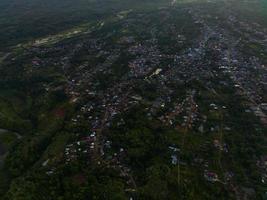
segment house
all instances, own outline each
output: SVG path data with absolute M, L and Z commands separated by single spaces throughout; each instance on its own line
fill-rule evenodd
M 175 155 L 171 155 L 171 162 L 173 165 L 177 165 L 178 161 L 177 156 Z
M 204 173 L 204 177 L 207 181 L 214 182 L 218 181 L 219 179 L 218 180 L 218 175 L 216 173 L 208 171 L 205 171 Z

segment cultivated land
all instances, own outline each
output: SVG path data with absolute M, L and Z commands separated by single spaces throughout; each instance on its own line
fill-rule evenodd
M 117 0 L 89 1 L 49 1 L 45 4 L 38 1 L 13 1 L 0 2 L 0 41 L 0 199 L 13 200 L 32 200 L 143 199 L 156 200 L 171 199 L 202 200 L 227 199 L 267 199 L 267 68 L 267 7 L 265 1 L 178 1 L 148 1 L 121 1 Z

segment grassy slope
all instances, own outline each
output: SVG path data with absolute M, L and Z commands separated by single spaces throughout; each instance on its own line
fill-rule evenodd
M 112 0 L 99 1 L 91 0 L 78 0 L 74 1 L 70 0 L 49 0 L 45 1 L 37 0 L 13 0 L 11 1 L 5 0 L 0 2 L 0 51 L 8 47 L 29 41 L 37 38 L 46 36 L 50 34 L 54 34 L 71 28 L 80 24 L 96 21 L 111 15 L 125 9 L 134 8 L 153 8 L 154 3 L 159 1 L 142 1 L 142 6 L 139 5 L 140 1 L 134 1 L 128 0 L 124 1 Z M 163 6 L 167 2 L 161 2 Z

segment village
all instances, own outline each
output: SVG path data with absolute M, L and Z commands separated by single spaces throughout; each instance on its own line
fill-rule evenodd
M 168 54 L 160 53 L 156 37 L 141 43 L 136 42 L 133 36 L 125 37 L 120 40 L 119 45 L 128 46 L 129 57 L 137 57 L 125 63 L 126 73 L 117 82 L 116 80 L 108 85 L 107 89 L 98 91 L 99 82 L 95 82 L 94 76 L 100 72 L 112 76 L 112 67 L 119 58 L 120 49 L 114 49 L 110 52 L 103 52 L 99 46 L 89 46 L 95 51 L 100 51 L 97 56 L 109 55 L 101 65 L 87 71 L 88 62 L 78 68 L 79 74 L 70 75 L 71 80 L 67 90 L 75 102 L 83 102 L 87 99 L 86 104 L 81 106 L 81 115 L 86 117 L 91 128 L 87 136 L 66 147 L 66 162 L 77 159 L 79 154 L 84 154 L 89 160 L 93 158 L 100 162 L 106 162 L 107 158 L 110 162 L 127 169 L 129 168 L 117 160 L 122 160 L 127 155 L 127 149 L 122 148 L 117 152 L 107 157 L 105 155 L 112 146 L 112 141 L 105 139 L 104 130 L 110 127 L 115 117 L 139 104 L 147 104 L 147 118 L 156 118 L 167 126 L 180 130 L 194 130 L 202 134 L 206 132 L 228 132 L 232 130 L 228 125 L 223 127 L 219 124 L 214 124 L 210 127 L 204 124 L 210 119 L 198 109 L 200 105 L 194 99 L 194 95 L 201 96 L 201 89 L 193 89 L 191 95 L 182 94 L 183 98 L 177 98 L 174 89 L 168 86 L 173 82 L 183 85 L 189 84 L 187 94 L 192 87 L 189 83 L 196 81 L 203 83 L 203 87 L 215 96 L 219 96 L 215 83 L 207 80 L 220 80 L 219 83 L 222 87 L 234 89 L 237 95 L 244 96 L 248 101 L 246 112 L 254 112 L 256 116 L 260 118 L 263 124 L 266 125 L 265 93 L 267 80 L 265 66 L 257 57 L 244 58 L 238 49 L 238 42 L 224 30 L 217 26 L 212 27 L 205 23 L 205 17 L 196 11 L 190 10 L 189 11 L 196 23 L 202 26 L 202 35 L 195 41 L 195 45 L 177 54 Z M 195 156 L 196 165 L 203 165 L 203 178 L 210 182 L 219 182 L 223 184 L 229 183 L 229 187 L 233 187 L 231 181 L 234 176 L 233 172 L 222 169 L 222 178 L 209 167 L 209 161 Z M 147 91 L 158 97 L 153 101 L 148 100 L 149 96 L 136 93 L 136 87 L 139 82 L 154 86 L 154 91 Z M 215 150 L 221 152 L 226 156 L 230 150 L 228 144 L 224 142 L 221 137 L 216 137 L 207 145 L 213 145 Z M 172 153 L 170 159 L 171 165 L 189 165 L 179 159 L 182 149 L 170 146 Z M 225 104 L 218 105 L 212 101 L 208 106 L 209 111 L 218 115 L 227 112 L 228 108 Z M 257 31 L 249 25 L 240 23 L 240 26 L 248 31 Z M 133 179 L 128 173 L 130 169 L 123 173 L 128 178 L 128 182 L 134 187 Z M 229 16 L 230 26 L 236 27 L 235 17 Z M 176 42 L 183 43 L 185 36 L 179 35 Z M 117 125 L 122 127 L 125 123 L 123 117 Z M 80 114 L 72 121 L 78 124 Z M 266 172 L 262 173 L 262 183 L 266 178 Z M 224 81 L 224 77 L 230 78 L 231 82 Z M 252 71 L 255 71 L 256 78 L 252 78 Z M 248 35 L 249 39 L 253 41 L 253 36 Z
M 243 123 L 248 123 L 250 117 L 254 116 L 262 123 L 250 125 L 257 127 L 267 126 L 267 86 L 267 61 L 260 55 L 244 55 L 242 48 L 247 48 L 239 44 L 244 41 L 262 46 L 266 49 L 259 54 L 266 54 L 267 29 L 263 29 L 257 24 L 251 24 L 240 21 L 231 13 L 225 14 L 226 20 L 219 16 L 211 16 L 199 8 L 183 8 L 183 12 L 192 18 L 192 24 L 188 26 L 173 23 L 172 14 L 173 10 L 162 9 L 158 12 L 160 20 L 154 21 L 143 15 L 132 17 L 131 12 L 125 12 L 116 24 L 119 30 L 114 30 L 103 22 L 101 26 L 106 32 L 101 32 L 101 27 L 78 39 L 68 38 L 51 46 L 34 46 L 26 50 L 24 56 L 31 57 L 30 64 L 24 65 L 26 72 L 31 74 L 44 69 L 48 66 L 63 74 L 59 81 L 62 86 L 43 85 L 45 91 L 58 90 L 63 90 L 70 100 L 71 104 L 75 105 L 76 110 L 69 123 L 74 127 L 83 127 L 82 131 L 75 132 L 75 139 L 69 142 L 64 148 L 64 163 L 68 165 L 81 160 L 89 165 L 93 164 L 100 165 L 104 164 L 109 168 L 116 169 L 125 181 L 127 186 L 125 190 L 132 196 L 138 188 L 134 175 L 138 172 L 129 165 L 131 159 L 127 148 L 128 140 L 124 141 L 120 146 L 112 140 L 110 134 L 114 130 L 127 130 L 129 120 L 125 114 L 141 107 L 145 114 L 138 116 L 169 130 L 173 130 L 172 135 L 175 141 L 161 144 L 166 153 L 164 163 L 177 171 L 177 181 L 180 185 L 187 171 L 196 171 L 205 184 L 218 185 L 234 192 L 238 198 L 248 189 L 237 183 L 234 162 L 242 162 L 237 159 L 233 161 L 234 147 L 232 142 L 239 142 L 231 135 L 244 133 L 233 123 L 239 120 Z M 256 181 L 262 184 L 267 184 L 267 168 L 266 155 L 259 155 L 254 152 L 255 161 L 253 165 L 261 175 Z M 233 117 L 235 99 L 242 100 L 237 110 L 243 118 Z M 55 170 L 49 169 L 49 163 L 43 165 L 47 170 L 47 175 L 52 176 Z M 223 20 L 231 29 L 226 29 L 220 25 L 219 20 Z M 129 34 L 131 29 L 135 29 L 139 22 L 141 24 L 134 34 Z M 161 28 L 161 23 L 168 23 L 168 28 Z M 161 37 L 166 34 L 165 43 L 161 43 Z M 245 144 L 250 137 L 246 132 Z M 47 57 L 53 55 L 52 59 Z

